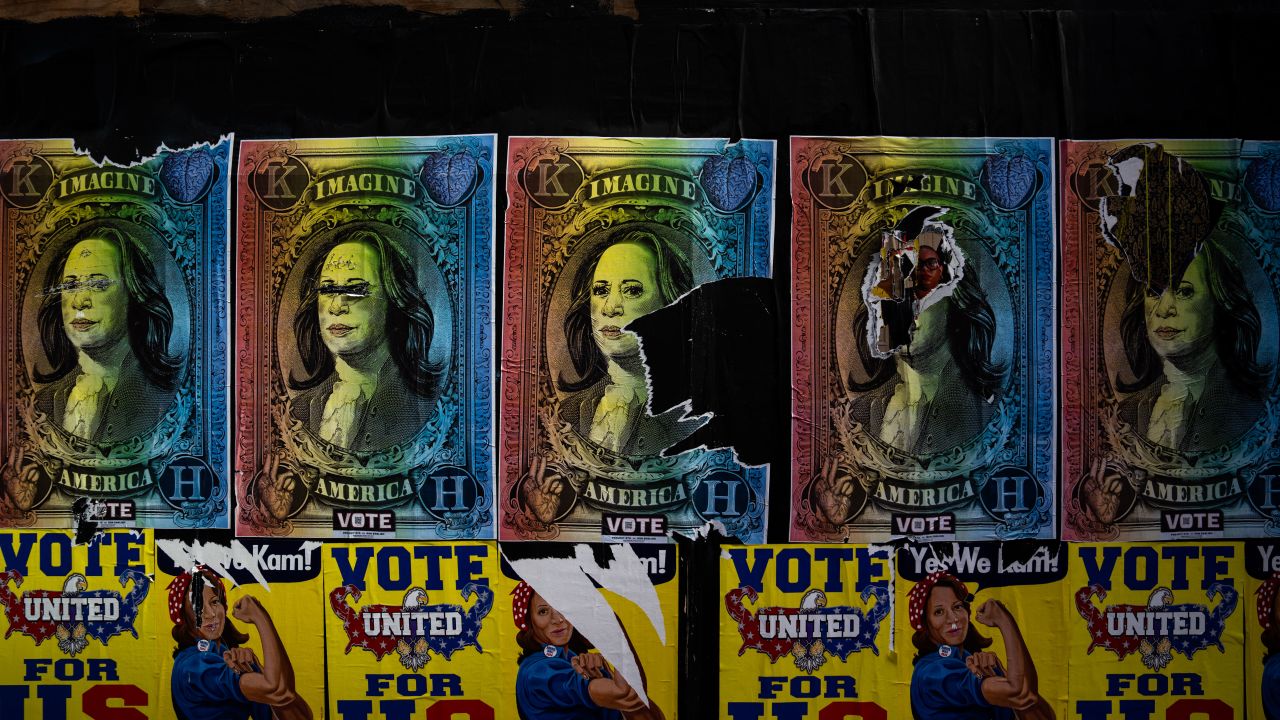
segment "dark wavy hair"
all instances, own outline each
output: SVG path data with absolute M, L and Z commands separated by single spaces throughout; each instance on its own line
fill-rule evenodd
M 931 588 L 924 602 L 926 619 L 928 614 L 929 601 L 934 591 L 940 587 L 950 588 L 961 601 L 966 613 L 970 617 L 962 647 L 969 653 L 976 653 L 989 647 L 993 641 L 979 633 L 972 621 L 971 603 L 973 597 L 967 594 L 966 590 L 959 581 L 953 578 L 943 577 Z M 918 663 L 922 658 L 936 653 L 939 645 L 928 636 L 927 619 L 925 629 L 915 631 L 912 637 L 912 643 L 917 652 L 913 660 L 913 664 Z
M 1228 372 L 1229 381 L 1240 391 L 1255 399 L 1264 395 L 1270 382 L 1272 368 L 1256 360 L 1262 328 L 1261 318 L 1246 286 L 1243 274 L 1222 248 L 1212 241 L 1203 243 L 1200 253 L 1205 259 L 1205 272 L 1209 293 L 1214 302 L 1213 327 L 1215 350 Z M 1133 392 L 1149 386 L 1162 375 L 1162 364 L 1148 340 L 1144 302 L 1147 286 L 1129 276 L 1125 292 L 1126 305 L 1119 324 L 1125 354 L 1135 377 L 1133 382 L 1117 381 L 1117 389 L 1123 392 Z
M 1274 655 L 1280 654 L 1280 623 L 1273 622 L 1270 626 L 1262 632 L 1260 638 L 1264 648 L 1267 651 L 1263 659 L 1264 664 Z
M 573 368 L 579 379 L 575 381 L 570 380 L 562 373 L 557 382 L 558 387 L 564 392 L 576 392 L 595 384 L 607 371 L 607 361 L 593 338 L 590 301 L 594 273 L 601 257 L 607 249 L 615 245 L 627 243 L 639 245 L 650 250 L 656 258 L 657 265 L 655 269 L 659 295 L 664 305 L 672 303 L 693 288 L 693 276 L 689 262 L 683 252 L 652 231 L 623 226 L 612 234 L 607 240 L 592 248 L 574 277 L 571 289 L 571 303 L 564 321 L 564 331 Z
M 71 372 L 78 364 L 77 352 L 62 326 L 60 286 L 66 262 L 73 247 L 79 242 L 90 239 L 101 239 L 113 244 L 120 253 L 123 285 L 128 298 L 126 324 L 128 341 L 143 373 L 150 382 L 165 390 L 174 390 L 183 365 L 182 357 L 167 352 L 174 321 L 173 312 L 150 255 L 144 246 L 119 229 L 102 223 L 94 223 L 80 230 L 71 241 L 66 243 L 50 264 L 44 283 L 43 300 L 38 312 L 38 323 L 42 346 L 50 366 L 48 373 L 35 369 L 34 378 L 39 383 L 55 382 Z
M 984 398 L 992 397 L 1002 389 L 1007 368 L 991 358 L 996 334 L 996 317 L 977 278 L 977 273 L 972 269 L 965 273 L 952 291 L 946 317 L 946 334 L 950 351 L 960 369 L 963 380 L 974 392 Z M 867 307 L 864 303 L 855 314 L 854 331 L 860 360 L 869 377 L 866 382 L 858 382 L 851 372 L 847 380 L 851 392 L 865 392 L 876 389 L 890 380 L 897 373 L 892 358 L 878 358 L 873 355 L 866 340 L 869 317 Z M 951 280 L 949 267 L 952 259 L 950 250 L 944 246 L 938 248 L 939 257 L 945 267 L 943 282 Z
M 303 276 L 301 301 L 293 321 L 294 331 L 305 376 L 299 379 L 291 372 L 287 383 L 293 390 L 305 390 L 321 384 L 335 371 L 335 361 L 322 340 L 318 314 L 319 279 L 325 259 L 333 248 L 344 243 L 365 243 L 378 251 L 380 280 L 389 301 L 385 330 L 391 356 L 410 391 L 422 397 L 433 397 L 442 379 L 443 363 L 431 363 L 429 357 L 434 331 L 434 316 L 425 295 L 419 288 L 413 263 L 407 252 L 392 240 L 372 230 L 358 228 L 340 234 L 330 241 L 308 266 Z
M 211 569 L 205 568 L 192 574 L 191 585 L 183 601 L 183 612 L 188 622 L 173 625 L 171 636 L 177 645 L 173 653 L 174 658 L 184 649 L 196 645 L 200 638 L 197 633 L 198 623 L 191 623 L 191 619 L 196 618 L 203 609 L 192 607 L 191 599 L 197 599 L 198 604 L 202 603 L 204 586 L 212 587 L 224 606 L 226 614 L 220 641 L 229 648 L 238 647 L 249 640 L 249 636 L 241 632 L 233 625 L 229 607 L 227 607 L 225 590 L 217 581 L 217 576 Z

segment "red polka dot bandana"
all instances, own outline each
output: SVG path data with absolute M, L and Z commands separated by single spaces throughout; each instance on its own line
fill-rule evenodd
M 225 587 L 221 578 L 206 566 L 202 565 L 196 565 L 191 570 L 184 572 L 175 578 L 168 586 L 168 608 L 171 621 L 177 626 L 186 622 L 183 612 L 184 603 L 188 601 L 187 592 L 193 578 L 193 573 L 198 572 L 217 585 L 220 593 L 225 593 Z
M 1274 610 L 1277 593 L 1280 589 L 1280 573 L 1275 573 L 1260 586 L 1256 592 L 1258 622 L 1263 630 L 1267 629 L 1274 623 Z
M 528 615 L 529 605 L 533 592 L 532 587 L 522 580 L 512 592 L 513 600 L 512 610 L 514 623 L 519 630 L 528 630 Z
M 948 579 L 959 584 L 961 599 L 965 599 L 969 594 L 966 587 L 954 576 L 948 573 L 940 571 L 929 575 L 914 586 L 909 593 L 909 617 L 911 625 L 915 630 L 920 631 L 924 630 L 924 621 L 925 607 L 931 590 L 941 579 Z

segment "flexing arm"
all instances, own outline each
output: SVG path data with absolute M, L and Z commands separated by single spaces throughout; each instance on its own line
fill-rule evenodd
M 294 691 L 294 678 L 291 664 L 271 618 L 255 597 L 245 595 L 236 604 L 231 614 L 237 619 L 256 626 L 260 636 L 263 652 L 262 672 L 242 674 L 240 678 L 240 689 L 248 700 L 271 706 L 276 717 L 282 720 L 309 720 L 313 717 L 309 705 Z
M 1052 710 L 1038 694 L 1038 675 L 1016 622 L 1000 601 L 988 600 L 977 611 L 975 618 L 980 623 L 997 628 L 1001 634 L 1006 648 L 1007 666 L 1004 676 L 987 677 L 982 683 L 981 690 L 985 699 L 992 704 L 1013 709 L 1023 718 L 1054 718 Z
M 621 711 L 626 720 L 665 720 L 665 716 L 651 696 L 647 705 L 641 700 L 638 694 L 615 668 L 606 678 L 604 671 L 606 664 L 602 656 L 594 654 L 585 654 L 574 657 L 574 668 L 591 680 L 588 689 L 592 699 L 596 704 Z M 640 675 L 641 682 L 648 686 L 646 675 L 642 664 L 626 629 L 619 619 L 619 624 L 627 640 L 628 646 L 636 660 Z

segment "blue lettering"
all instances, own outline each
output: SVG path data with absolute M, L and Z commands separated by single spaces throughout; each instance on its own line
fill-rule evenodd
M 766 548 L 757 548 L 750 550 L 743 548 L 733 548 L 728 551 L 730 557 L 734 564 L 740 587 L 751 587 L 761 593 L 764 588 L 763 576 L 773 555 L 773 550 Z M 747 555 L 749 551 L 754 554 L 754 561 L 751 566 L 747 566 Z
M 811 586 L 810 563 L 810 557 L 807 551 L 799 548 L 787 548 L 778 552 L 776 557 L 777 585 L 781 591 L 797 593 L 807 591 Z
M 452 557 L 452 550 L 449 546 L 420 545 L 415 548 L 415 558 L 420 559 L 425 559 L 427 563 L 427 573 L 424 589 L 430 591 L 443 589 L 443 584 L 441 580 L 440 559 Z
M 377 566 L 379 586 L 386 590 L 393 591 L 405 590 L 410 586 L 412 579 L 412 560 L 407 549 L 400 547 L 382 547 L 377 553 Z M 443 587 L 438 578 L 429 575 L 425 590 L 438 590 Z M 392 565 L 392 559 L 395 559 L 396 570 L 393 578 Z M 426 546 L 420 546 L 417 550 L 423 550 Z
M 365 580 L 369 563 L 374 553 L 373 547 L 355 547 L 355 566 L 351 564 L 349 557 L 350 548 L 345 546 L 331 546 L 332 556 L 336 563 L 344 585 L 353 585 L 362 591 L 366 589 Z
M 0 553 L 3 557 L 5 569 L 17 569 L 24 576 L 29 575 L 28 566 L 30 555 L 36 539 L 36 535 L 32 533 L 23 533 L 14 535 L 4 535 L 0 540 Z M 17 548 L 13 545 L 15 538 L 18 542 Z
M 483 545 L 464 545 L 455 548 L 457 564 L 458 579 L 456 585 L 459 590 L 472 583 L 485 586 L 489 585 L 488 577 L 482 575 L 482 563 L 477 559 L 488 557 L 488 547 Z
M 824 585 L 824 590 L 829 593 L 842 592 L 843 588 L 841 563 L 852 561 L 854 557 L 853 548 L 819 548 L 813 549 L 813 556 L 815 561 L 827 563 L 826 581 Z M 860 585 L 865 585 L 866 574 L 859 572 Z M 862 565 L 865 548 L 859 551 L 859 565 Z
M 1113 546 L 1101 547 L 1103 554 L 1101 565 L 1097 558 L 1098 547 L 1086 546 L 1079 546 L 1078 552 L 1087 573 L 1089 585 L 1097 585 L 1108 591 L 1111 589 L 1111 578 L 1115 565 L 1121 554 L 1121 548 Z

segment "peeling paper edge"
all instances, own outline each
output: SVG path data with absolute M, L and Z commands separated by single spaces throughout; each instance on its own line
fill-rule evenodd
M 927 229 L 939 230 L 943 236 L 943 242 L 949 249 L 951 259 L 947 266 L 952 275 L 952 279 L 935 287 L 920 301 L 913 301 L 913 316 L 912 335 L 914 335 L 915 325 L 921 315 L 931 307 L 952 295 L 964 276 L 964 269 L 968 259 L 955 238 L 954 227 L 938 219 L 947 213 L 950 208 L 944 208 L 924 222 L 920 235 Z M 882 360 L 897 357 L 902 350 L 901 346 L 884 355 L 877 349 L 878 341 L 873 333 L 881 326 L 880 300 L 873 298 L 871 292 L 881 279 L 881 257 L 878 251 L 869 263 L 861 286 L 861 299 L 868 312 L 868 320 L 865 339 L 872 356 Z M 906 347 L 910 348 L 910 338 Z
M 588 544 L 580 543 L 575 546 L 575 558 L 534 558 L 515 560 L 502 555 L 515 572 L 579 631 L 631 686 L 647 707 L 651 705 L 646 686 L 641 680 L 639 660 L 627 644 L 627 635 L 611 606 L 590 581 L 594 580 L 602 586 L 634 603 L 644 611 L 665 645 L 666 637 L 665 624 L 655 589 L 644 567 L 629 544 L 609 544 L 615 558 L 608 569 L 597 564 Z M 601 617 L 601 608 L 608 611 L 608 617 Z M 587 592 L 580 592 L 585 581 Z
M 233 587 L 241 586 L 231 574 L 230 567 L 239 567 L 249 572 L 257 583 L 266 591 L 270 593 L 270 586 L 264 575 L 264 568 L 260 567 L 254 554 L 238 540 L 232 540 L 228 546 L 215 543 L 205 543 L 195 540 L 190 544 L 174 539 L 157 539 L 155 543 L 157 552 L 163 552 L 180 568 L 186 569 L 198 564 L 206 565 L 220 576 L 230 581 Z M 323 543 L 314 540 L 302 542 L 299 552 L 308 552 L 322 549 Z

